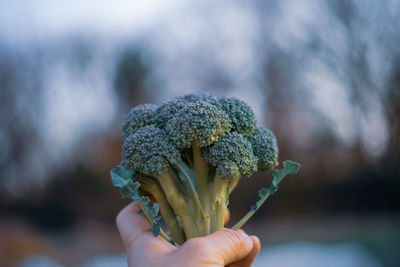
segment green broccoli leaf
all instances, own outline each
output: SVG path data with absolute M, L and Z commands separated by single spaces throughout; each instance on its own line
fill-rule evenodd
M 141 184 L 136 181 L 134 182 L 132 179 L 133 175 L 134 175 L 133 171 L 123 166 L 118 166 L 112 170 L 111 171 L 111 175 L 113 184 L 116 186 L 121 188 L 121 196 L 124 198 L 131 198 L 136 201 L 140 202 L 140 196 L 138 190 Z
M 111 175 L 114 186 L 121 187 L 121 188 L 124 187 L 127 182 L 131 181 L 131 179 L 133 175 L 133 171 L 125 167 L 119 165 L 115 168 L 111 170 Z
M 259 191 L 259 198 L 261 198 L 265 197 L 265 196 L 268 192 L 267 193 L 267 189 L 263 188 L 262 187 Z
M 148 220 L 152 225 L 152 231 L 155 236 L 161 235 L 163 237 L 169 242 L 177 247 L 177 244 L 161 229 L 160 222 L 161 218 L 162 217 L 158 216 L 159 210 L 159 203 L 154 202 L 152 206 L 149 197 L 145 196 L 141 196 L 139 191 L 140 183 L 134 179 L 134 172 L 128 168 L 120 165 L 110 171 L 113 184 L 117 187 L 121 187 L 121 196 L 124 198 L 130 198 L 138 202 L 141 208 L 139 211 L 139 214 L 143 214 Z
M 159 210 L 159 204 L 155 202 L 154 202 L 152 206 L 151 212 L 150 214 L 157 222 L 158 217 L 157 217 Z
M 152 232 L 154 236 L 158 236 L 160 233 L 160 229 L 161 231 L 160 224 L 158 223 L 154 223 L 156 224 L 153 224 L 152 228 Z
M 139 192 L 140 183 L 132 180 L 133 175 L 134 175 L 133 171 L 123 166 L 118 166 L 111 171 L 112 181 L 114 185 L 121 188 L 121 196 L 124 198 L 130 198 L 140 203 L 142 213 L 144 214 L 153 225 L 158 223 L 160 219 L 158 215 L 159 207 L 158 203 L 154 203 L 151 205 L 150 199 L 146 196 L 141 196 Z
M 277 187 L 277 186 L 284 177 L 288 174 L 296 174 L 298 171 L 300 167 L 300 164 L 289 160 L 285 161 L 283 163 L 284 168 L 279 170 L 277 168 L 273 173 L 273 179 L 272 184 Z

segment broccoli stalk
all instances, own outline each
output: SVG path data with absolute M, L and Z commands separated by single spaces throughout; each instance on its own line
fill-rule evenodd
M 176 174 L 172 170 L 160 176 L 159 177 L 160 182 L 163 189 L 166 193 L 166 199 L 171 205 L 174 210 L 179 217 L 182 227 L 185 231 L 185 236 L 188 238 L 199 236 L 201 231 L 206 231 L 205 228 L 207 227 L 201 218 L 201 214 L 200 209 L 197 205 L 196 197 L 188 191 L 178 187 L 177 184 L 179 182 Z M 176 242 L 179 244 L 181 242 Z
M 208 198 L 206 197 L 208 192 L 209 192 L 208 186 L 209 180 L 209 166 L 204 160 L 201 155 L 202 153 L 202 148 L 195 144 L 192 144 L 192 162 L 193 162 L 192 166 L 195 177 L 196 177 L 199 188 L 199 194 L 201 201 L 203 205 L 208 206 L 207 202 Z
M 180 97 L 159 105 L 146 104 L 135 107 L 125 116 L 122 126 L 122 134 L 124 138 L 122 163 L 111 172 L 114 185 L 121 187 L 121 194 L 132 198 L 141 203 L 143 212 L 153 225 L 153 233 L 161 235 L 175 245 L 179 245 L 188 239 L 206 235 L 224 227 L 224 219 L 230 194 L 243 176 L 250 176 L 257 171 L 264 172 L 272 170 L 278 162 L 278 150 L 275 137 L 270 130 L 256 125 L 255 115 L 249 106 L 242 101 L 232 98 L 217 98 L 204 94 Z M 242 226 L 263 203 L 272 191 L 263 188 L 262 192 L 268 192 L 236 226 Z M 160 228 L 158 208 L 171 234 L 172 239 Z M 150 195 L 157 201 L 150 207 L 148 198 L 141 195 Z M 121 173 L 128 174 L 121 178 Z M 280 180 L 273 185 L 276 187 Z M 280 172 L 275 170 L 274 175 Z M 131 189 L 133 183 L 135 190 Z

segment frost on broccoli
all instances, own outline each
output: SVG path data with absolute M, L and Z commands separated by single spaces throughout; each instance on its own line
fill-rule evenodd
M 160 105 L 144 104 L 133 108 L 124 118 L 121 129 L 124 140 L 121 165 L 111 171 L 114 185 L 120 187 L 122 195 L 139 202 L 145 215 L 153 225 L 153 233 L 161 235 L 175 245 L 180 245 L 187 239 L 206 235 L 223 227 L 229 196 L 242 177 L 247 177 L 258 171 L 264 172 L 273 170 L 277 164 L 278 156 L 278 149 L 275 137 L 269 129 L 256 125 L 255 115 L 249 106 L 243 101 L 233 98 L 219 98 L 206 94 L 191 94 L 168 101 Z M 293 164 L 284 162 L 284 169 L 280 171 L 275 170 L 274 175 L 295 173 L 299 169 L 293 168 Z M 253 208 L 237 225 L 242 226 L 255 212 Z M 161 216 L 170 232 L 170 238 L 160 227 Z M 152 197 L 155 202 L 152 206 L 148 197 Z M 257 210 L 265 199 L 258 203 Z M 264 192 L 266 188 L 259 191 Z

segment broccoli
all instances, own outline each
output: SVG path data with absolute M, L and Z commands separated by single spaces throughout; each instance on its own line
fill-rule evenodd
M 224 226 L 224 218 L 231 193 L 238 184 L 241 177 L 248 177 L 257 172 L 265 172 L 273 170 L 278 164 L 278 149 L 275 136 L 269 129 L 256 125 L 255 114 L 245 102 L 234 98 L 219 98 L 206 94 L 192 94 L 173 99 L 160 105 L 144 104 L 134 107 L 124 118 L 121 129 L 124 140 L 122 148 L 122 162 L 111 171 L 112 183 L 121 189 L 121 196 L 131 198 L 141 204 L 141 211 L 153 226 L 154 235 L 160 235 L 176 246 L 180 245 L 190 238 L 208 235 Z M 300 164 L 290 161 L 285 161 L 282 169 L 273 171 L 273 180 L 268 189 L 264 188 L 259 190 L 259 200 L 250 210 L 232 229 L 238 229 L 255 213 L 270 195 L 276 192 L 278 185 L 285 175 L 297 173 Z M 162 218 L 171 235 L 165 233 L 159 224 Z

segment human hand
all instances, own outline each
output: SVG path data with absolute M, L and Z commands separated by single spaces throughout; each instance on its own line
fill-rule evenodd
M 145 217 L 138 214 L 140 208 L 138 203 L 134 202 L 123 209 L 117 216 L 116 223 L 127 251 L 128 263 L 128 267 L 153 267 L 157 266 L 170 267 L 218 267 L 222 266 L 239 267 L 246 267 L 251 265 L 260 250 L 260 240 L 255 236 L 249 236 L 242 231 L 235 231 L 225 228 L 217 231 L 205 237 L 194 238 L 187 241 L 179 248 L 175 247 L 160 236 L 156 237 L 152 234 L 152 227 Z

